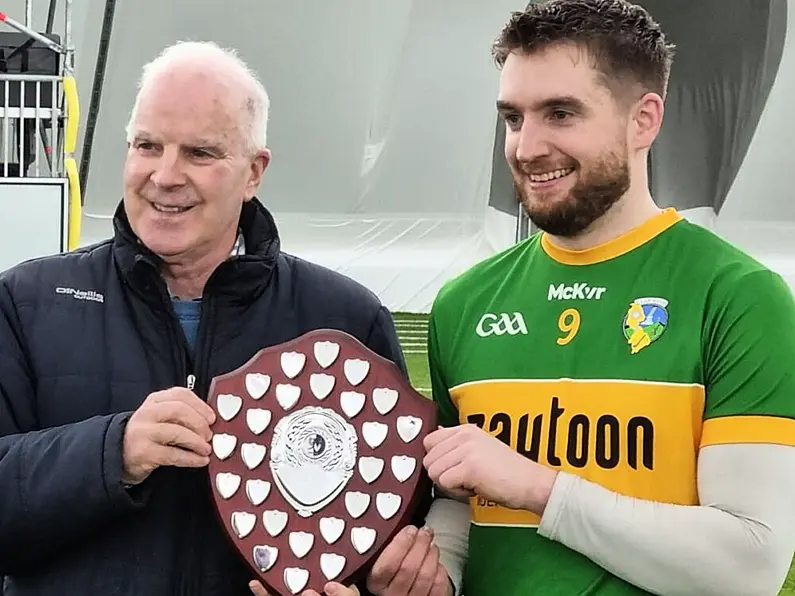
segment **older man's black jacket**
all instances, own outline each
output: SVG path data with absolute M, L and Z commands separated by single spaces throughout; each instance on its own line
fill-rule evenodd
M 0 577 L 6 576 L 5 596 L 211 596 L 251 594 L 246 587 L 252 576 L 222 533 L 214 514 L 205 470 L 160 468 L 135 490 L 127 492 L 122 483 L 121 441 L 127 419 L 151 392 L 185 384 L 189 374 L 196 374 L 196 394 L 205 398 L 211 378 L 239 367 L 261 348 L 290 340 L 314 328 L 334 328 L 347 332 L 406 371 L 390 314 L 370 291 L 343 276 L 281 252 L 276 225 L 267 211 L 256 199 L 245 204 L 241 218 L 247 254 L 221 264 L 206 286 L 195 360 L 191 356 L 157 267 L 157 259 L 135 239 L 120 204 L 114 220 L 115 238 L 78 251 L 23 263 L 0 276 Z

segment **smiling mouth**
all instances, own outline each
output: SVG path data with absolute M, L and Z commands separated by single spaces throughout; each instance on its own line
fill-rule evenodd
M 192 206 L 176 206 L 162 205 L 157 203 L 149 202 L 155 210 L 162 213 L 171 214 L 177 214 L 184 213 L 188 211 L 194 207 Z
M 530 174 L 529 177 L 532 182 L 538 183 L 547 182 L 559 179 L 569 175 L 573 172 L 575 168 L 571 167 L 570 168 L 558 169 L 552 171 L 539 174 Z

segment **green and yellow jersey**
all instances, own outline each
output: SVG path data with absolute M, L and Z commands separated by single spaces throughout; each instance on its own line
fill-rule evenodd
M 553 245 L 545 234 L 536 235 L 483 262 L 445 285 L 437 297 L 430 317 L 429 352 L 433 393 L 443 426 L 474 423 L 534 461 L 584 477 L 618 493 L 647 500 L 684 505 L 698 505 L 696 467 L 699 448 L 724 443 L 770 442 L 795 446 L 795 307 L 790 290 L 779 276 L 707 230 L 688 222 L 670 208 L 619 239 L 586 251 L 568 251 Z M 464 586 L 465 596 L 552 594 L 608 596 L 645 593 L 607 572 L 582 555 L 537 534 L 538 517 L 526 511 L 510 510 L 477 497 L 471 500 L 472 522 Z

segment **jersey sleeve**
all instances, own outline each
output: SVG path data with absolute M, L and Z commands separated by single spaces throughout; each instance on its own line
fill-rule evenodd
M 702 341 L 706 398 L 701 446 L 737 443 L 771 443 L 795 446 L 795 304 L 791 291 L 780 276 L 768 270 L 758 270 L 714 285 L 707 307 Z
M 459 421 L 458 411 L 451 399 L 446 378 L 445 364 L 449 355 L 444 353 L 444 340 L 440 340 L 438 300 L 431 311 L 429 319 L 428 344 L 428 360 L 433 402 L 437 403 L 438 413 L 438 422 L 440 426 L 449 427 L 457 425 Z

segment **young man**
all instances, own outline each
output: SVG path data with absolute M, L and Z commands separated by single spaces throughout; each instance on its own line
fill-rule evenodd
M 438 499 L 429 514 L 446 567 L 467 596 L 547 594 L 606 596 L 636 594 L 777 595 L 792 561 L 795 539 L 795 311 L 791 293 L 779 276 L 706 230 L 686 222 L 675 210 L 657 208 L 647 184 L 647 154 L 660 129 L 673 49 L 649 13 L 623 0 L 550 0 L 512 16 L 493 48 L 501 73 L 497 105 L 506 127 L 505 153 L 520 201 L 541 233 L 475 266 L 442 288 L 431 313 L 429 347 L 433 391 L 445 427 L 428 437 L 425 464 L 436 484 L 451 497 L 471 499 L 469 508 L 451 499 Z
M 432 309 L 429 348 L 433 390 L 445 427 L 427 437 L 425 466 L 445 497 L 435 500 L 427 519 L 440 555 L 433 554 L 421 535 L 412 542 L 402 532 L 379 559 L 367 585 L 378 596 L 447 596 L 452 587 L 432 579 L 437 555 L 460 593 L 470 596 L 683 594 L 737 596 L 778 594 L 793 556 L 795 529 L 795 308 L 790 291 L 777 275 L 702 228 L 687 223 L 675 210 L 659 210 L 650 195 L 646 176 L 648 151 L 660 129 L 673 48 L 645 10 L 621 0 L 550 0 L 513 16 L 495 44 L 495 56 L 502 69 L 497 106 L 506 124 L 506 154 L 519 198 L 541 233 L 473 268 L 444 286 Z M 334 596 L 355 596 L 358 591 L 335 586 Z

